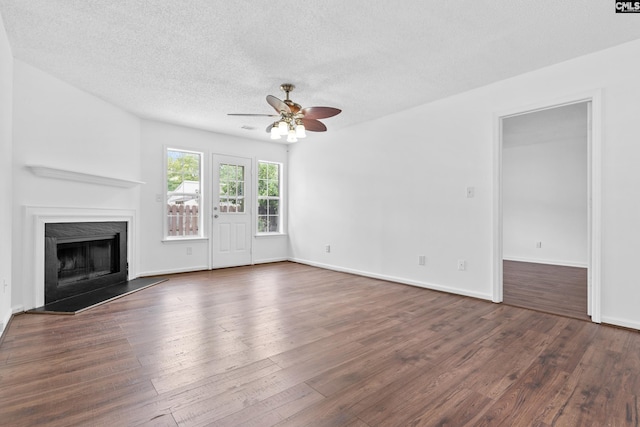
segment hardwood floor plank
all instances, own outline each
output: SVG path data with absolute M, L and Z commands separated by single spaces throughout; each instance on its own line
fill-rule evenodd
M 584 268 L 532 263 L 511 261 L 504 260 L 503 265 L 503 301 L 507 304 L 580 319 L 588 320 L 587 309 L 587 278 L 588 270 Z
M 528 368 L 521 377 L 499 397 L 495 403 L 485 412 L 475 425 L 480 426 L 494 426 L 498 425 L 521 426 L 528 426 L 541 421 L 537 418 L 546 405 L 546 400 L 549 396 L 553 396 L 559 392 L 570 377 L 568 373 L 564 372 L 549 364 L 534 364 Z
M 273 373 L 282 369 L 268 359 L 260 359 L 254 362 L 242 364 L 233 358 L 229 362 L 225 359 L 222 365 L 218 366 L 213 363 L 207 366 L 198 366 L 194 369 L 189 368 L 187 373 L 183 370 L 169 371 L 166 376 L 153 378 L 151 381 L 158 392 L 162 395 L 169 396 L 190 389 L 195 389 L 202 386 L 207 386 L 207 390 L 198 390 L 198 394 L 206 395 L 212 393 L 226 391 L 226 388 L 233 388 L 238 381 L 243 381 L 256 379 Z M 227 364 L 236 362 L 233 366 Z M 183 395 L 180 399 L 184 399 Z
M 492 400 L 483 395 L 472 390 L 461 388 L 456 388 L 451 394 L 447 396 L 434 408 L 427 411 L 422 411 L 414 418 L 409 421 L 405 424 L 414 426 L 419 425 L 457 426 L 473 425 L 480 418 L 486 407 L 492 403 Z
M 426 369 L 416 371 L 412 378 L 394 384 L 374 396 L 369 396 L 357 403 L 356 408 L 358 417 L 370 425 L 407 425 L 411 419 L 419 419 L 425 417 L 432 419 L 435 425 L 441 408 L 446 405 L 446 401 L 456 396 L 463 401 L 468 395 L 463 380 L 493 357 L 494 351 L 486 348 L 471 349 L 461 349 L 440 363 L 426 365 Z
M 0 424 L 15 426 L 47 425 L 136 426 L 342 426 L 361 427 L 408 425 L 496 426 L 639 425 L 640 333 L 561 316 L 286 262 L 173 275 L 168 281 L 74 316 L 23 314 L 12 319 L 0 349 Z M 547 285 L 556 279 L 552 273 L 542 277 Z
M 385 369 L 374 373 L 365 379 L 346 388 L 342 391 L 312 405 L 304 410 L 289 417 L 276 425 L 281 426 L 326 425 L 342 425 L 334 423 L 339 422 L 346 424 L 358 420 L 356 413 L 360 410 L 357 405 L 366 398 L 377 399 L 381 392 L 387 392 L 395 387 L 401 387 L 416 376 L 416 372 L 423 370 L 429 363 L 424 360 L 397 358 L 391 359 Z
M 325 399 L 322 395 L 304 383 L 300 383 L 253 405 L 248 406 L 241 410 L 223 418 L 215 421 L 210 424 L 211 426 L 228 427 L 235 427 L 241 425 L 265 425 L 264 415 L 268 413 L 275 423 L 284 419 L 288 416 L 301 410 L 313 403 Z

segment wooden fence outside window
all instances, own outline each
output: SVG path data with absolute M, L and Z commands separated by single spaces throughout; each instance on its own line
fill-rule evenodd
M 199 210 L 197 205 L 185 205 L 171 204 L 167 206 L 168 232 L 168 236 L 199 236 Z

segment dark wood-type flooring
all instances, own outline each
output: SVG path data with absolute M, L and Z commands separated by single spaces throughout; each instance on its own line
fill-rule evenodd
M 507 304 L 585 320 L 591 320 L 587 313 L 587 269 L 583 268 L 511 261 L 504 260 L 503 265 L 503 302 Z
M 13 319 L 0 349 L 0 424 L 14 426 L 36 425 L 147 426 L 418 426 L 637 426 L 639 422 L 640 362 L 640 333 L 632 331 L 490 302 L 290 263 L 280 263 L 169 276 L 170 280 L 73 316 L 18 315 Z

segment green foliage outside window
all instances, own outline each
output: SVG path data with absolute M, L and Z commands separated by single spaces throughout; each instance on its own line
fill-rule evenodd
M 258 164 L 258 232 L 263 233 L 276 232 L 280 232 L 280 165 L 276 163 L 260 162 Z
M 201 184 L 201 153 L 167 149 L 167 170 L 166 218 L 166 237 L 177 237 L 200 236 L 202 228 L 200 210 Z
M 220 185 L 219 194 L 219 204 L 220 212 L 231 213 L 244 213 L 245 177 L 244 167 L 239 165 L 224 164 L 220 164 L 219 175 L 219 181 Z
M 200 181 L 200 155 L 196 153 L 168 150 L 167 153 L 167 189 L 169 192 L 173 191 L 181 185 L 185 181 Z

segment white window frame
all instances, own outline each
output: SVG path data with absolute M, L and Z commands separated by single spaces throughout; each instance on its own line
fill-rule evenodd
M 205 191 L 204 187 L 205 183 L 204 170 L 205 154 L 203 151 L 174 147 L 176 146 L 164 146 L 163 159 L 164 157 L 163 168 L 163 204 L 162 208 L 163 234 L 163 242 L 175 241 L 196 240 L 206 239 L 204 227 L 205 207 Z M 168 181 L 168 160 L 170 151 L 174 151 L 179 152 L 198 155 L 200 159 L 199 166 L 199 175 L 200 179 L 199 190 L 198 197 L 198 234 L 183 236 L 169 235 L 167 207 L 169 203 L 169 197 L 167 185 Z
M 264 160 L 257 160 L 256 174 L 255 209 L 256 214 L 255 217 L 256 236 L 282 235 L 285 234 L 284 221 L 284 208 L 285 204 L 284 199 L 284 184 L 283 180 L 284 176 L 284 164 L 280 162 Z M 279 186 L 278 197 L 271 196 L 261 197 L 259 193 L 260 171 L 260 164 L 273 164 L 278 165 L 278 182 Z M 261 199 L 274 200 L 278 199 L 278 231 L 259 231 L 259 225 L 260 217 L 259 204 Z

